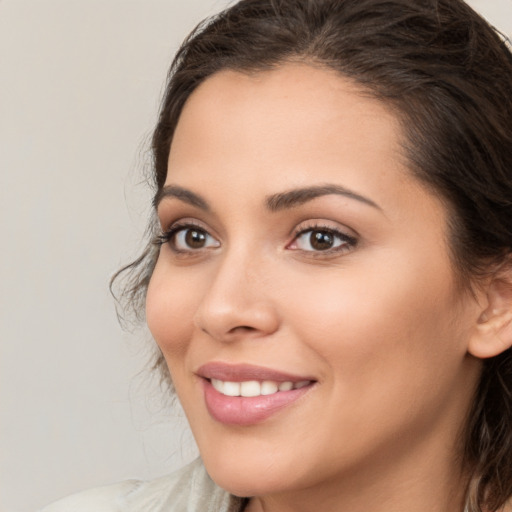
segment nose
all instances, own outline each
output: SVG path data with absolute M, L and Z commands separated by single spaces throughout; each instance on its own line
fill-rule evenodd
M 262 338 L 275 332 L 279 326 L 279 318 L 275 302 L 271 299 L 272 291 L 272 285 L 265 265 L 248 256 L 233 255 L 218 262 L 212 271 L 211 280 L 207 289 L 196 311 L 194 322 L 197 327 L 218 341 L 227 342 L 235 341 L 244 338 Z

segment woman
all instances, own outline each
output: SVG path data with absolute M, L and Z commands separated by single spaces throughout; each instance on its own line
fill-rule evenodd
M 185 42 L 174 61 L 153 142 L 155 188 L 153 238 L 145 253 L 131 266 L 127 294 L 133 305 L 145 305 L 148 325 L 161 352 L 159 367 L 171 379 L 196 439 L 202 459 L 178 473 L 150 483 L 128 482 L 71 497 L 44 510 L 247 511 L 494 511 L 503 510 L 512 493 L 512 271 L 509 257 L 512 240 L 512 55 L 503 40 L 462 0 L 243 0 L 198 28 Z

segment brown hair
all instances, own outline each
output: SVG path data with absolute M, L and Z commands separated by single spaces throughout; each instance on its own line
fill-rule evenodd
M 242 0 L 218 15 L 200 24 L 185 41 L 172 64 L 158 121 L 152 138 L 153 178 L 156 195 L 165 182 L 171 141 L 184 104 L 198 85 L 219 70 L 257 71 L 271 68 L 289 60 L 299 60 L 326 66 L 355 81 L 365 90 L 391 107 L 401 121 L 406 139 L 404 147 L 412 172 L 451 206 L 450 226 L 452 255 L 457 273 L 466 286 L 505 258 L 512 246 L 512 55 L 505 40 L 462 0 Z M 497 511 L 512 494 L 512 357 L 510 349 L 500 355 L 485 361 L 481 380 L 465 432 L 463 465 L 469 470 L 468 511 Z M 158 255 L 157 247 L 150 242 L 141 257 L 118 273 L 128 270 L 124 295 L 139 312 L 143 311 L 146 289 Z M 168 374 L 161 356 L 156 365 Z

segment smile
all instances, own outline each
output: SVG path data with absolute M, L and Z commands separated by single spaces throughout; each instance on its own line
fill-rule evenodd
M 228 425 L 245 426 L 256 425 L 269 419 L 282 410 L 294 404 L 316 387 L 317 380 L 304 375 L 300 376 L 264 367 L 242 364 L 234 365 L 217 362 L 211 362 L 198 369 L 197 374 L 201 379 L 205 404 L 209 414 L 215 421 Z
M 313 381 L 305 380 L 297 382 L 288 381 L 280 382 L 268 380 L 262 381 L 252 380 L 240 382 L 226 381 L 212 378 L 211 383 L 214 389 L 225 396 L 236 397 L 253 397 L 273 395 L 274 393 L 289 391 L 295 389 L 300 389 L 311 384 Z

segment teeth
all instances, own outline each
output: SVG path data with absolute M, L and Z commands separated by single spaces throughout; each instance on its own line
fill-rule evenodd
M 235 397 L 240 395 L 241 384 L 238 382 L 231 382 L 227 381 L 223 383 L 223 394 L 227 396 L 231 396 Z
M 265 381 L 261 382 L 257 381 L 231 382 L 212 378 L 211 383 L 215 390 L 224 395 L 235 397 L 239 396 L 246 397 L 253 397 L 269 395 L 279 392 L 289 391 L 293 389 L 299 389 L 311 384 L 311 381 L 300 381 L 294 383 L 290 381 L 281 382 L 269 381 Z
M 270 381 L 263 381 L 261 384 L 261 395 L 268 395 L 276 393 L 278 390 L 278 386 L 276 382 Z
M 253 397 L 261 395 L 261 384 L 257 381 L 245 381 L 247 382 L 242 382 L 240 386 L 241 390 L 240 392 L 241 396 L 246 397 Z
M 220 380 L 216 379 L 211 379 L 212 386 L 218 391 L 218 392 L 223 393 L 224 389 L 224 382 Z

